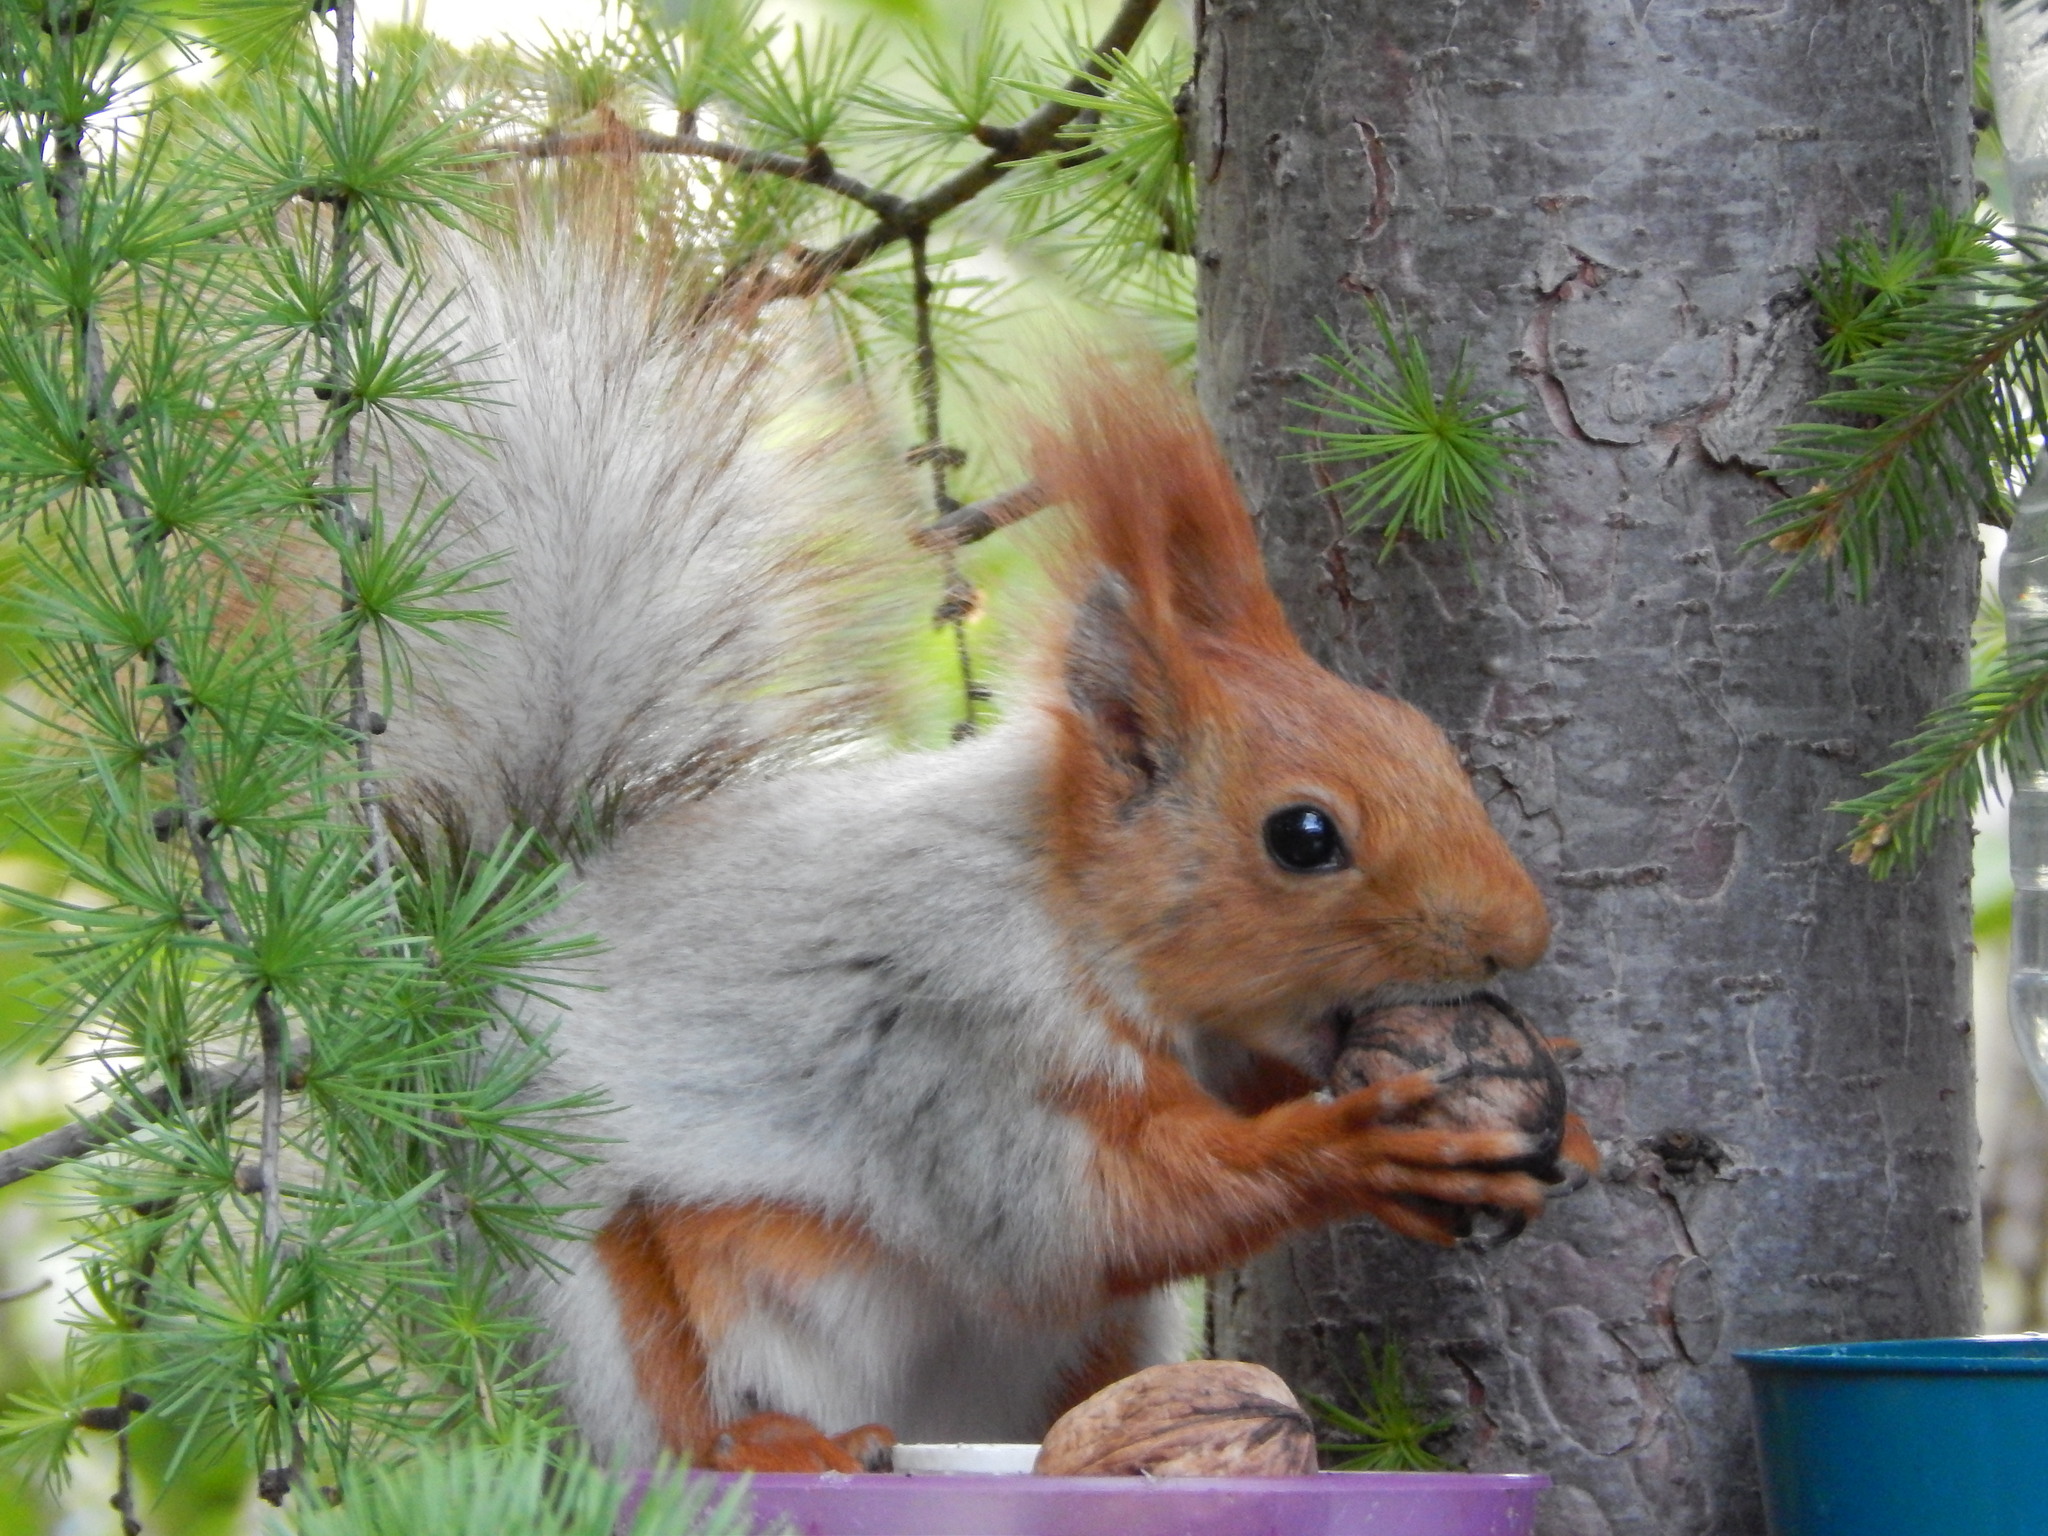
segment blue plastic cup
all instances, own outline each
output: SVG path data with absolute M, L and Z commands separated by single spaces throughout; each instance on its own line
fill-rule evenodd
M 1802 1346 L 1736 1354 L 1751 1376 L 1770 1527 L 1775 1536 L 2044 1536 L 2048 1531 L 2048 1334 Z

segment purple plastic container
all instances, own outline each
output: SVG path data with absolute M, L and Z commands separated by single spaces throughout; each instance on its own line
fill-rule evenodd
M 802 1536 L 1531 1536 L 1538 1494 L 1550 1481 L 1534 1474 L 1326 1473 L 1307 1477 L 1150 1479 L 1139 1477 L 1052 1478 L 1008 1475 L 903 1476 L 756 1474 L 747 1483 L 758 1530 L 767 1531 L 780 1518 Z

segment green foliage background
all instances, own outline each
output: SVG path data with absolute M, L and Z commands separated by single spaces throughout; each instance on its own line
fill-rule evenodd
M 318 31 L 301 0 L 102 0 L 156 38 L 119 71 L 119 89 L 168 113 L 132 143 L 104 207 L 134 226 L 97 235 L 120 281 L 64 274 L 22 229 L 0 253 L 10 302 L 64 347 L 63 315 L 91 312 L 128 355 L 137 400 L 151 329 L 208 359 L 205 388 L 167 363 L 158 393 L 212 423 L 187 446 L 249 450 L 163 467 L 143 500 L 163 549 L 248 561 L 272 523 L 319 527 L 343 564 L 343 623 L 317 631 L 298 670 L 326 680 L 304 696 L 259 689 L 265 742 L 298 741 L 306 761 L 256 795 L 243 838 L 278 857 L 237 887 L 260 899 L 345 844 L 351 873 L 304 911 L 353 923 L 315 986 L 308 952 L 256 974 L 245 946 L 134 930 L 153 897 L 121 868 L 77 853 L 165 827 L 162 761 L 144 746 L 107 770 L 79 728 L 57 774 L 16 716 L 0 722 L 10 765 L 42 770 L 0 847 L 17 921 L 69 924 L 69 986 L 34 944 L 0 952 L 0 1123 L 10 1144 L 58 1127 L 94 1074 L 18 1065 L 119 1011 L 105 960 L 127 943 L 161 969 L 152 1003 L 212 997 L 215 1044 L 246 1028 L 249 998 L 284 994 L 338 1040 L 361 1017 L 411 1019 L 394 1061 L 437 1072 L 435 1106 L 337 1074 L 330 1119 L 299 1139 L 359 1231 L 309 1283 L 398 1314 L 324 1384 L 332 1403 L 263 1408 L 279 1334 L 269 1301 L 192 1334 L 236 1367 L 189 1348 L 129 1437 L 147 1528 L 202 1533 L 248 1522 L 252 1461 L 299 1460 L 298 1438 L 327 1431 L 322 1465 L 451 1432 L 531 1446 L 546 1405 L 516 1401 L 522 1376 L 491 1309 L 494 1264 L 547 1227 L 544 1160 L 578 1153 L 571 1133 L 526 1127 L 424 1044 L 490 1015 L 492 985 L 551 957 L 518 938 L 514 918 L 543 910 L 553 875 L 540 849 L 506 848 L 489 868 L 363 876 L 350 764 L 370 708 L 360 656 L 469 603 L 415 559 L 424 522 L 335 493 L 364 430 L 433 430 L 440 377 L 400 273 L 423 219 L 490 216 L 489 182 L 518 160 L 536 180 L 631 149 L 648 228 L 685 229 L 709 259 L 693 270 L 711 287 L 821 292 L 856 370 L 893 406 L 938 518 L 1018 480 L 1018 411 L 1054 400 L 1077 332 L 1120 332 L 1191 364 L 1195 211 L 1182 122 L 1188 41 L 1168 11 L 1127 55 L 1091 63 L 1090 44 L 1117 6 L 1002 0 L 978 8 L 894 0 L 761 8 L 730 0 L 654 0 L 613 11 L 606 31 L 457 50 L 413 22 L 371 30 L 359 102 L 339 114 Z M 1811 277 L 1829 393 L 1780 445 L 1781 503 L 1757 543 L 1870 594 L 1888 557 L 1971 516 L 1999 521 L 2035 451 L 2048 388 L 2048 253 L 1987 219 L 1895 224 L 1850 241 Z M 142 1372 L 123 1298 L 160 1252 L 148 1180 L 203 1167 L 224 1223 L 189 1251 L 264 1253 L 268 1218 L 234 1162 L 254 1133 L 161 1127 L 153 1147 L 0 1189 L 0 1295 L 52 1277 L 46 1292 L 0 1303 L 0 1398 L 14 1400 L 14 1445 L 82 1456 L 72 1488 L 0 1483 L 0 1531 L 112 1529 L 110 1435 L 79 1426 Z M 1362 309 L 1330 316 L 1330 351 L 1302 375 L 1304 455 L 1380 538 L 1494 536 L 1493 502 L 1537 450 L 1460 359 L 1445 370 L 1409 317 Z M 1989 773 L 2048 734 L 2048 660 L 1986 648 L 1977 689 L 1935 719 L 1856 803 L 1852 851 L 1881 874 L 1981 797 Z M 986 718 L 1034 601 L 1030 542 L 997 539 L 936 559 L 911 743 L 936 744 Z M 45 530 L 0 552 L 0 618 L 17 641 L 0 662 L 0 689 L 30 712 L 92 713 L 67 668 L 109 639 L 84 635 L 93 571 L 157 580 L 148 540 L 104 556 Z M 420 1217 L 461 1170 L 420 1148 L 525 1138 L 498 1205 L 497 1238 L 450 1248 L 462 1285 L 409 1286 L 402 1257 L 454 1230 Z M 487 1447 L 431 1460 L 311 1530 L 392 1529 L 512 1464 Z M 259 510 L 179 522 L 179 488 L 232 472 L 260 460 Z M 321 218 L 348 219 L 359 258 L 381 249 L 381 288 L 338 302 Z M 522 1508 L 567 1532 L 600 1528 L 605 1493 L 575 1472 L 549 1512 L 536 1482 Z M 415 1125 L 395 1162 L 344 1127 L 358 1111 Z M 15 519 L 32 523 L 22 485 L 91 489 L 91 476 L 26 470 L 9 462 Z M 69 1380 L 46 1386 L 67 1297 L 97 1323 L 75 1333 Z M 456 927 L 492 939 L 460 986 L 440 960 Z M 11 341 L 0 399 L 19 407 L 38 363 Z M 17 41 L 68 6 L 0 0 Z M 15 144 L 8 195 L 37 208 L 39 167 Z M 79 441 L 126 440 L 131 467 L 147 468 L 140 439 L 87 413 Z M 220 608 L 199 558 L 164 593 Z M 238 439 L 219 412 L 222 379 L 266 437 Z M 107 718 L 139 704 L 100 657 Z M 1024 157 L 953 202 L 945 190 L 1013 151 Z M 1050 110 L 1065 126 L 1027 154 L 1015 136 Z M 1399 1398 L 1398 1364 L 1379 1362 L 1374 1402 Z M 352 1202 L 365 1193 L 391 1209 L 382 1228 Z M 447 1341 L 458 1334 L 473 1358 L 450 1376 Z M 463 1092 L 465 1133 L 441 1122 Z M 931 207 L 906 239 L 900 211 Z M 395 1001 L 415 981 L 433 1000 Z

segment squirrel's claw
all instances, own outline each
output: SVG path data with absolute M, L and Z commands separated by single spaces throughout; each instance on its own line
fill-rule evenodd
M 1600 1171 L 1601 1161 L 1599 1150 L 1582 1118 L 1568 1112 L 1564 1118 L 1562 1138 L 1555 1161 L 1555 1169 L 1558 1178 L 1548 1198 L 1559 1198 L 1583 1187 Z

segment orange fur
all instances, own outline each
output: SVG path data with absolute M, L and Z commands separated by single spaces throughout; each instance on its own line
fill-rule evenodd
M 1427 1083 L 1362 1090 L 1334 1103 L 1270 1099 L 1274 1085 L 1320 1079 L 1329 1062 L 1336 1011 L 1397 988 L 1466 989 L 1541 957 L 1549 921 L 1533 884 L 1492 827 L 1441 732 L 1409 707 L 1338 680 L 1301 652 L 1263 575 L 1253 530 L 1223 459 L 1192 405 L 1157 374 L 1113 374 L 1083 397 L 1066 432 L 1039 445 L 1039 479 L 1079 514 L 1094 559 L 1061 662 L 1061 687 L 1050 703 L 1057 746 L 1044 810 L 1049 886 L 1057 911 L 1086 953 L 1118 956 L 1139 982 L 1157 1039 L 1138 1089 L 1070 1084 L 1061 1101 L 1088 1122 L 1098 1145 L 1098 1179 L 1116 1239 L 1103 1284 L 1115 1295 L 1237 1262 L 1301 1225 L 1371 1212 L 1408 1234 L 1445 1242 L 1449 1233 L 1396 1199 L 1402 1194 L 1540 1210 L 1540 1186 L 1527 1177 L 1459 1167 L 1513 1154 L 1501 1133 L 1434 1137 L 1377 1123 Z M 1349 867 L 1306 876 L 1279 868 L 1263 847 L 1261 827 L 1275 809 L 1310 801 L 1336 819 L 1351 855 Z M 1171 1050 L 1171 1042 L 1208 1030 L 1275 1062 L 1276 1070 L 1242 1074 L 1241 1115 L 1202 1091 Z
M 859 1470 L 858 1465 L 838 1465 L 813 1441 L 787 1427 L 805 1421 L 765 1414 L 732 1426 L 718 1424 L 704 1391 L 705 1349 L 750 1306 L 764 1300 L 794 1300 L 819 1279 L 870 1260 L 873 1246 L 857 1229 L 797 1211 L 762 1204 L 698 1209 L 643 1202 L 622 1206 L 596 1237 L 596 1250 L 611 1280 L 642 1397 L 655 1417 L 669 1450 L 729 1470 L 807 1470 L 788 1463 L 791 1457 L 826 1456 L 822 1470 Z
M 758 1413 L 737 1421 L 713 1437 L 697 1464 L 721 1472 L 846 1473 L 874 1470 L 882 1452 L 897 1442 L 883 1425 L 866 1425 L 828 1437 L 804 1419 L 782 1413 Z
M 1400 1195 L 1421 1195 L 1458 1204 L 1488 1204 L 1540 1214 L 1544 1187 L 1527 1174 L 1479 1171 L 1473 1165 L 1509 1159 L 1527 1150 L 1522 1135 L 1512 1132 L 1455 1132 L 1394 1127 L 1381 1122 L 1427 1097 L 1434 1085 L 1421 1073 L 1361 1089 L 1332 1101 L 1297 1099 L 1249 1117 L 1235 1114 L 1204 1091 L 1173 1054 L 1157 1050 L 1145 1058 L 1143 1083 L 1127 1089 L 1092 1080 L 1069 1084 L 1055 1099 L 1090 1126 L 1096 1145 L 1096 1176 L 1110 1238 L 1098 1283 L 1108 1297 L 1138 1294 L 1184 1276 L 1209 1273 L 1238 1263 L 1295 1229 L 1342 1217 L 1372 1213 L 1414 1234 L 1448 1241 L 1447 1231 L 1420 1232 L 1410 1220 L 1394 1216 Z
M 1323 1086 L 1318 1080 L 1288 1063 L 1264 1056 L 1250 1056 L 1233 1070 L 1225 1083 L 1204 1079 L 1204 1086 L 1231 1108 L 1242 1114 L 1251 1115 L 1292 1100 L 1311 1096 Z
M 619 1209 L 595 1238 L 595 1251 L 608 1276 L 641 1396 L 654 1417 L 666 1447 L 677 1454 L 692 1454 L 716 1432 L 704 1390 L 703 1321 L 685 1310 L 664 1237 L 674 1209 L 635 1204 Z
M 1215 1031 L 1313 1072 L 1300 1034 L 1310 1016 L 1390 986 L 1476 987 L 1499 969 L 1531 965 L 1548 945 L 1548 920 L 1533 884 L 1492 827 L 1441 732 L 1411 707 L 1346 683 L 1313 663 L 1295 643 L 1263 574 L 1251 525 L 1217 448 L 1191 406 L 1162 380 L 1143 375 L 1117 379 L 1084 401 L 1069 432 L 1040 448 L 1039 478 L 1079 512 L 1099 568 L 1119 578 L 1129 595 L 1117 637 L 1128 697 L 1102 704 L 1074 681 L 1075 650 L 1092 644 L 1090 598 L 1083 598 L 1068 652 L 1066 687 L 1051 705 L 1058 744 L 1045 802 L 1050 884 L 1061 914 L 1088 945 L 1127 957 L 1159 1015 L 1181 1026 Z M 1312 801 L 1332 813 L 1356 857 L 1352 869 L 1307 880 L 1276 868 L 1259 841 L 1264 816 L 1293 801 Z M 1140 782 L 1155 756 L 1165 792 Z
M 1564 1125 L 1564 1133 L 1559 1153 L 1559 1161 L 1579 1171 L 1581 1183 L 1599 1173 L 1601 1168 L 1600 1154 L 1583 1119 L 1575 1114 L 1566 1114 Z

